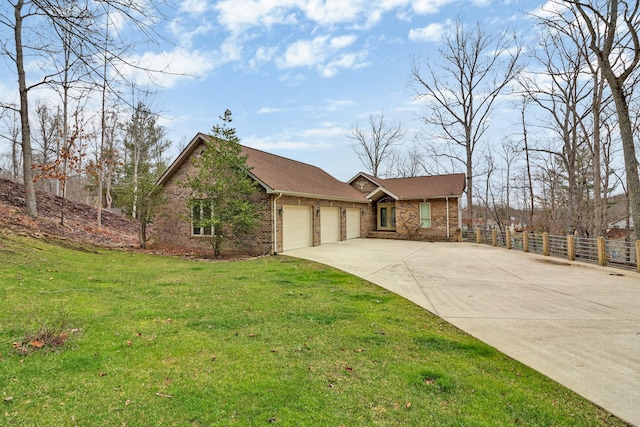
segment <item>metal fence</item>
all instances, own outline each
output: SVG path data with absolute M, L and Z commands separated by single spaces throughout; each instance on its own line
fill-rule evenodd
M 606 246 L 607 265 L 632 270 L 640 271 L 637 264 L 637 254 L 636 252 L 638 247 L 635 242 L 633 242 L 622 240 L 613 240 Z
M 598 264 L 598 256 L 597 239 L 593 238 L 581 238 L 577 237 L 575 240 L 576 255 L 575 256 L 576 260 L 589 263 Z
M 640 241 L 616 240 L 612 239 L 608 240 L 603 237 L 595 238 L 587 238 L 575 237 L 571 235 L 563 236 L 535 233 L 502 231 L 498 230 L 487 230 L 478 228 L 474 230 L 462 229 L 460 237 L 460 241 L 479 243 L 550 256 L 583 262 L 626 269 L 640 272 L 639 260 L 640 256 Z

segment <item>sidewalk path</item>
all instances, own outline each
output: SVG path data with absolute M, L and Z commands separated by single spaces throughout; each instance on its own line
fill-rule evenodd
M 437 243 L 372 239 L 354 239 L 347 241 L 288 251 L 283 254 L 326 264 L 363 278 L 410 300 L 479 339 L 564 385 L 628 422 L 640 426 L 640 275 L 627 271 L 600 267 L 494 247 L 469 243 Z

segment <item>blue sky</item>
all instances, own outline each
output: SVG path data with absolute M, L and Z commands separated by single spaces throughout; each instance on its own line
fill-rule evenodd
M 543 2 L 518 0 L 232 0 L 176 0 L 174 7 L 166 11 L 168 20 L 159 23 L 157 30 L 165 36 L 167 43 L 153 47 L 142 44 L 132 54 L 141 64 L 168 70 L 175 74 L 153 77 L 160 84 L 152 106 L 163 113 L 162 121 L 173 144 L 169 156 L 171 160 L 177 156 L 179 149 L 198 132 L 208 132 L 227 107 L 233 112 L 234 126 L 243 144 L 321 167 L 339 179 L 346 180 L 365 169 L 359 161 L 346 134 L 357 123 L 366 128 L 369 115 L 383 111 L 387 119 L 396 123 L 401 122 L 408 131 L 403 144 L 410 145 L 413 136 L 422 126 L 417 116 L 425 111 L 423 105 L 413 99 L 414 92 L 409 83 L 412 56 L 421 59 L 436 59 L 439 40 L 456 19 L 474 25 L 477 21 L 498 32 L 508 27 L 525 35 L 531 31 L 533 23 L 526 15 Z M 147 77 L 139 74 L 135 79 L 140 86 L 146 83 Z
M 523 33 L 529 32 L 533 22 L 525 15 L 542 4 L 535 1 L 499 0 L 450 1 L 445 0 L 186 0 L 180 3 L 166 27 L 167 35 L 177 45 L 165 47 L 164 56 L 170 59 L 170 70 L 195 75 L 181 78 L 170 76 L 158 78 L 165 88 L 159 90 L 155 105 L 168 117 L 163 121 L 174 143 L 171 156 L 177 155 L 178 147 L 191 139 L 199 131 L 208 132 L 226 108 L 232 111 L 237 132 L 243 144 L 318 166 L 342 180 L 347 180 L 364 168 L 353 152 L 351 140 L 345 136 L 355 123 L 366 126 L 369 115 L 382 111 L 389 120 L 402 123 L 409 131 L 403 142 L 409 145 L 413 135 L 421 126 L 418 116 L 425 108 L 413 99 L 414 92 L 409 83 L 412 56 L 423 59 L 436 57 L 440 38 L 456 18 L 474 25 L 477 21 L 499 31 L 508 27 Z

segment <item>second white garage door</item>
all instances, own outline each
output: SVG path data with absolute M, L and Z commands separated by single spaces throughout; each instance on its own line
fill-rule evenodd
M 346 208 L 346 239 L 360 238 L 360 218 L 361 212 L 359 208 Z
M 333 242 L 340 241 L 340 208 L 336 207 L 321 207 L 320 210 L 321 244 L 329 243 Z
M 283 251 L 313 246 L 312 233 L 312 208 L 309 206 L 283 205 Z

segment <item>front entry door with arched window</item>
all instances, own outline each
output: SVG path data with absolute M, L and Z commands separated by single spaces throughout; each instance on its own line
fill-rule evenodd
M 384 202 L 382 203 L 379 202 L 377 205 L 377 230 L 396 231 L 396 210 L 395 203 Z

